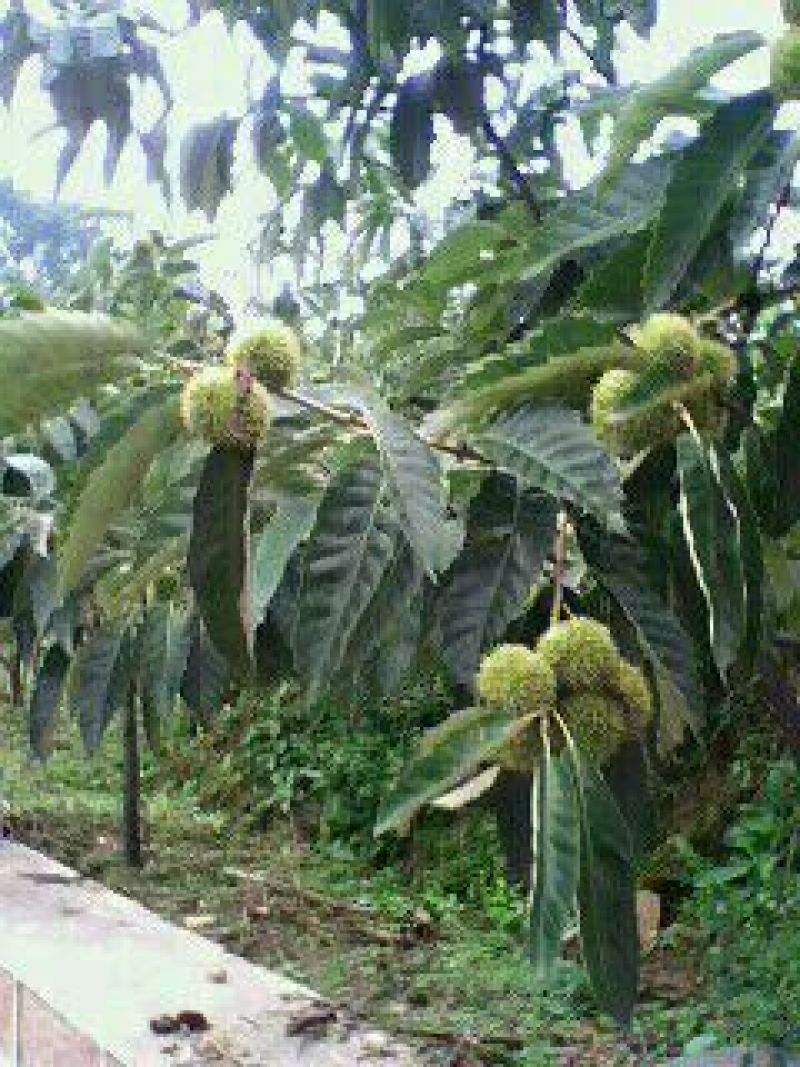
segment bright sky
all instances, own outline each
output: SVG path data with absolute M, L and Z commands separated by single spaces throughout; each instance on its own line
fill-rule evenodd
M 234 116 L 245 111 L 247 73 L 256 92 L 269 71 L 269 65 L 247 28 L 240 24 L 229 37 L 223 30 L 220 15 L 210 14 L 199 25 L 164 45 L 161 56 L 174 91 L 176 105 L 171 117 L 171 173 L 177 176 L 177 148 L 181 131 L 193 123 L 227 113 Z M 784 30 L 779 0 L 660 0 L 661 17 L 648 42 L 626 32 L 620 35 L 617 59 L 622 81 L 646 81 L 663 73 L 695 47 L 720 33 L 753 28 L 771 41 Z M 133 234 L 157 227 L 172 235 L 206 231 L 209 227 L 199 212 L 188 215 L 178 201 L 168 210 L 155 187 L 145 185 L 144 161 L 137 146 L 126 147 L 115 182 L 107 190 L 101 181 L 105 131 L 96 128 L 64 186 L 62 198 L 91 206 L 134 211 Z M 0 111 L 0 135 L 4 148 L 0 176 L 11 178 L 19 188 L 43 199 L 52 196 L 56 158 L 64 134 L 55 130 L 39 134 L 54 121 L 48 100 L 39 88 L 40 69 L 36 63 L 27 65 L 9 112 Z M 237 159 L 235 192 L 224 201 L 214 228 L 219 238 L 197 255 L 207 280 L 240 305 L 253 288 L 245 245 L 256 233 L 258 216 L 272 203 L 269 183 L 259 175 L 245 153 Z M 429 210 L 440 212 L 454 190 L 470 180 L 471 154 L 445 133 L 434 147 L 435 173 L 418 195 Z M 744 91 L 765 85 L 768 80 L 768 51 L 762 48 L 728 69 L 716 82 L 724 88 Z M 585 184 L 596 167 L 573 132 L 567 131 L 563 141 L 569 180 L 575 184 Z M 151 0 L 140 5 L 169 27 L 177 28 L 186 22 L 185 0 Z M 145 129 L 157 114 L 157 96 L 147 91 L 136 93 L 134 121 Z M 581 68 L 584 61 L 573 44 L 566 40 L 563 59 L 566 67 Z M 530 79 L 536 83 L 553 70 L 549 58 L 543 54 L 540 64 L 531 66 Z M 796 215 L 778 237 L 783 245 L 799 240 Z M 46 20 L 51 9 L 47 0 L 27 0 L 26 8 Z M 304 72 L 294 63 L 287 77 L 301 85 Z M 337 27 L 320 25 L 319 32 L 329 35 Z M 8 0 L 0 0 L 0 13 L 8 9 Z

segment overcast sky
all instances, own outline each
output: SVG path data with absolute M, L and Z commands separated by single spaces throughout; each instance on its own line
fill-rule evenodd
M 223 31 L 220 16 L 212 14 L 196 27 L 163 46 L 162 57 L 175 92 L 176 107 L 171 117 L 173 172 L 180 132 L 193 122 L 226 113 L 240 115 L 246 107 L 245 74 L 249 70 L 256 88 L 269 72 L 269 66 L 246 27 L 240 25 L 230 37 Z M 784 30 L 779 0 L 661 0 L 659 22 L 646 43 L 625 31 L 620 34 L 617 61 L 622 81 L 646 81 L 661 74 L 695 47 L 720 33 L 753 28 L 770 41 Z M 179 203 L 168 211 L 155 187 L 145 185 L 144 161 L 137 146 L 126 147 L 115 182 L 107 190 L 101 181 L 105 131 L 96 129 L 64 186 L 62 198 L 92 206 L 120 208 L 135 211 L 135 229 L 143 231 L 154 226 L 174 235 L 208 229 L 200 213 L 188 216 Z M 58 130 L 35 136 L 54 119 L 48 101 L 38 87 L 40 70 L 35 62 L 25 69 L 9 112 L 0 111 L 0 136 L 3 146 L 0 176 L 12 178 L 18 187 L 44 199 L 52 195 L 56 158 L 64 135 Z M 244 156 L 237 164 L 237 191 L 225 200 L 214 228 L 221 237 L 201 255 L 208 280 L 239 303 L 247 295 L 251 282 L 242 248 L 255 231 L 257 217 L 270 202 L 270 187 Z M 435 209 L 444 204 L 452 190 L 469 179 L 470 155 L 446 137 L 435 146 L 436 173 L 419 195 Z M 763 48 L 733 65 L 715 81 L 724 88 L 744 91 L 765 85 L 768 80 L 768 50 Z M 577 137 L 566 136 L 567 177 L 578 185 L 591 178 L 592 166 Z M 139 5 L 175 29 L 185 22 L 185 0 L 154 0 Z M 135 122 L 145 129 L 156 115 L 157 96 L 147 91 L 135 94 Z M 563 58 L 566 66 L 581 66 L 580 53 L 567 41 Z M 26 0 L 28 11 L 47 17 L 49 6 L 46 0 Z M 544 56 L 531 77 L 545 76 L 549 60 Z M 781 241 L 799 240 L 800 234 L 783 231 Z M 0 0 L 0 12 L 8 8 L 8 0 Z M 302 81 L 299 67 L 293 75 Z

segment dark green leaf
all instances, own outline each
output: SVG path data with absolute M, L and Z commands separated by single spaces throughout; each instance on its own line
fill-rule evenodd
M 403 826 L 423 807 L 469 775 L 493 755 L 520 730 L 520 721 L 512 711 L 477 707 L 458 712 L 424 735 L 419 749 L 401 773 L 399 780 L 383 801 L 375 829 L 376 836 Z
M 312 113 L 304 107 L 292 105 L 288 110 L 289 116 L 289 131 L 296 150 L 300 156 L 307 160 L 312 160 L 321 165 L 325 162 L 328 156 L 328 148 L 324 128 L 321 121 Z
M 180 178 L 181 194 L 187 210 L 201 209 L 209 220 L 213 219 L 223 198 L 232 187 L 233 147 L 238 131 L 238 120 L 223 117 L 193 127 L 185 136 L 181 145 Z
M 239 449 L 218 447 L 209 452 L 194 496 L 192 529 L 187 561 L 190 580 L 200 614 L 212 643 L 227 660 L 234 671 L 247 670 L 251 660 L 253 627 L 250 612 L 251 603 L 249 545 L 250 485 L 253 467 L 253 455 Z
M 756 231 L 765 225 L 781 194 L 791 183 L 793 171 L 800 155 L 800 134 L 794 131 L 773 130 L 759 151 L 753 156 L 746 170 L 744 191 L 730 226 L 730 240 L 740 256 L 745 252 Z
M 373 433 L 380 452 L 395 510 L 402 528 L 428 574 L 433 576 L 450 565 L 461 547 L 463 532 L 459 523 L 448 515 L 447 502 L 440 462 L 430 446 L 421 440 L 410 423 L 392 411 L 381 397 L 374 393 L 361 398 L 360 408 Z
M 780 535 L 787 533 L 800 519 L 800 354 L 792 362 L 786 384 L 780 418 L 776 431 L 776 468 L 778 488 L 777 513 L 778 528 L 776 532 Z
M 281 580 L 289 560 L 298 545 L 306 539 L 313 525 L 319 505 L 319 497 L 315 495 L 287 498 L 281 501 L 277 510 L 259 535 L 253 562 L 252 599 L 251 616 L 256 626 L 263 621 L 264 615 Z
M 81 736 L 88 752 L 93 753 L 99 747 L 106 729 L 119 705 L 119 678 L 118 665 L 124 657 L 123 648 L 125 634 L 120 626 L 110 624 L 92 635 L 79 649 L 73 661 L 69 682 L 69 692 L 70 704 L 77 712 Z
M 180 694 L 192 712 L 196 721 L 207 724 L 219 713 L 230 687 L 230 670 L 227 662 L 210 641 L 198 617 L 194 615 L 189 621 L 185 632 L 181 636 L 172 665 L 171 674 L 175 675 L 183 663 L 183 670 L 180 680 Z
M 757 33 L 744 32 L 718 36 L 710 43 L 694 50 L 680 63 L 662 77 L 636 89 L 621 109 L 614 127 L 610 155 L 605 174 L 605 180 L 610 183 L 618 176 L 624 166 L 633 156 L 641 143 L 650 137 L 659 122 L 669 114 L 691 114 L 695 107 L 695 94 L 705 86 L 713 75 L 723 68 L 762 44 L 763 40 Z
M 92 474 L 79 500 L 68 527 L 67 536 L 59 554 L 59 565 L 62 595 L 68 593 L 78 585 L 90 560 L 100 546 L 110 527 L 131 504 L 154 457 L 170 444 L 180 429 L 178 398 L 171 397 L 148 408 L 108 452 L 102 463 Z
M 682 434 L 676 443 L 678 471 L 680 478 L 680 511 L 685 536 L 699 586 L 705 598 L 709 614 L 710 642 L 719 671 L 724 679 L 737 659 L 745 637 L 745 583 L 738 543 L 738 520 L 720 484 L 718 473 L 713 464 L 714 453 L 707 453 L 702 441 L 693 434 Z
M 538 408 L 528 407 L 495 422 L 475 439 L 475 446 L 484 455 L 519 480 L 523 486 L 542 489 L 559 499 L 566 501 L 594 516 L 609 529 L 620 530 L 624 525 L 621 515 L 622 491 L 619 473 L 607 452 L 577 413 L 557 408 Z
M 532 890 L 530 923 L 531 955 L 537 976 L 548 979 L 553 963 L 559 958 L 563 934 L 573 912 L 578 885 L 580 849 L 580 832 L 574 782 L 566 750 L 554 758 L 548 741 L 544 742 L 541 757 L 534 770 L 531 798 L 532 856 L 531 885 Z
M 748 162 L 763 144 L 772 127 L 775 111 L 775 102 L 771 92 L 764 91 L 737 98 L 720 107 L 676 164 L 666 194 L 664 206 L 657 221 L 644 276 L 645 304 L 651 310 L 663 307 L 674 293 L 704 241 L 726 200 L 735 189 Z
M 600 1006 L 622 1025 L 629 1024 L 638 990 L 639 944 L 635 903 L 634 858 L 630 832 L 608 787 L 600 774 L 576 753 L 577 758 L 571 764 L 579 812 L 581 849 L 578 894 L 582 948 L 594 992 Z
M 494 476 L 487 480 L 470 506 L 465 547 L 447 577 L 437 609 L 444 655 L 457 681 L 465 685 L 472 684 L 482 653 L 502 639 L 510 623 L 522 612 L 531 588 L 538 578 L 553 544 L 557 506 L 552 498 L 536 492 L 523 492 L 513 479 Z
M 764 563 L 761 536 L 757 517 L 745 486 L 729 455 L 722 448 L 714 452 L 717 464 L 717 473 L 721 487 L 735 514 L 739 555 L 743 574 L 745 623 L 744 664 L 751 671 L 761 644 L 764 614 L 763 590 L 764 578 Z
M 29 731 L 31 748 L 38 757 L 43 759 L 49 754 L 57 716 L 71 659 L 61 646 L 57 644 L 49 648 L 43 658 L 37 674 L 34 690 L 31 699 L 29 715 Z
M 661 724 L 662 738 L 676 736 L 676 722 L 687 722 L 698 734 L 703 716 L 703 701 L 694 650 L 690 639 L 668 606 L 661 601 L 649 578 L 647 561 L 641 548 L 631 542 L 603 535 L 595 528 L 583 522 L 579 530 L 580 546 L 593 574 L 635 629 L 643 654 L 653 667 L 661 696 L 663 720 Z
M 390 147 L 392 164 L 406 183 L 412 187 L 418 186 L 427 176 L 430 168 L 431 150 L 433 139 L 433 106 L 430 76 L 416 76 L 410 78 L 399 87 L 390 127 Z
M 304 572 L 292 643 L 298 668 L 308 685 L 310 694 L 315 694 L 338 670 L 351 635 L 379 586 L 381 578 L 390 561 L 395 542 L 394 529 L 382 503 L 383 477 L 378 461 L 371 458 L 346 467 L 335 475 L 322 500 L 304 557 Z

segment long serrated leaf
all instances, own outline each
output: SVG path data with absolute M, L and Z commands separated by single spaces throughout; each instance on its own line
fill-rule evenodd
M 186 134 L 181 145 L 180 168 L 180 184 L 182 198 L 188 210 L 201 209 L 209 220 L 213 219 L 223 198 L 232 188 L 233 148 L 239 127 L 239 120 L 222 117 L 193 127 Z
M 192 528 L 187 559 L 188 570 L 198 609 L 211 642 L 226 659 L 233 671 L 246 671 L 251 663 L 253 628 L 250 612 L 251 600 L 250 581 L 250 485 L 253 467 L 253 454 L 239 449 L 216 447 L 209 453 L 203 468 L 194 498 L 192 514 Z
M 746 165 L 762 145 L 772 126 L 776 105 L 771 92 L 761 91 L 723 105 L 703 127 L 697 140 L 689 146 L 674 167 L 662 210 L 655 227 L 644 275 L 645 304 L 650 311 L 663 307 L 674 293 L 710 230 L 728 196 L 735 190 Z
M 635 902 L 634 853 L 630 832 L 608 787 L 600 774 L 574 749 L 569 760 L 577 799 L 580 827 L 580 870 L 578 888 L 581 942 L 594 993 L 601 1007 L 623 1026 L 629 1023 L 638 992 L 639 943 Z
M 88 752 L 93 753 L 99 746 L 106 729 L 118 705 L 117 667 L 122 655 L 125 633 L 120 625 L 110 624 L 92 635 L 79 649 L 74 659 L 70 673 L 68 693 L 71 705 L 77 712 L 82 740 Z
M 745 583 L 738 543 L 738 527 L 737 518 L 723 490 L 703 442 L 693 434 L 682 434 L 676 442 L 677 462 L 680 484 L 679 508 L 686 542 L 700 588 L 706 601 L 709 615 L 710 642 L 719 671 L 724 679 L 737 659 L 745 637 Z
M 520 342 L 507 346 L 502 353 L 486 356 L 466 366 L 458 390 L 469 392 L 489 386 L 513 375 L 562 357 L 568 358 L 581 350 L 610 344 L 617 339 L 618 324 L 601 312 L 595 313 L 568 313 L 543 321 Z
M 375 829 L 375 837 L 404 825 L 429 802 L 446 793 L 456 784 L 474 771 L 520 731 L 520 721 L 512 710 L 478 707 L 458 712 L 425 734 L 418 750 L 400 774 L 399 780 L 388 793 L 381 806 Z
M 150 407 L 108 452 L 100 466 L 95 469 L 81 495 L 70 521 L 65 541 L 59 553 L 60 585 L 63 597 L 78 585 L 90 560 L 102 543 L 110 527 L 130 506 L 154 457 L 171 443 L 180 428 L 178 401 L 173 396 Z
M 786 383 L 780 417 L 775 435 L 775 461 L 777 481 L 776 530 L 777 535 L 785 535 L 800 519 L 800 353 L 793 360 Z
M 210 641 L 198 616 L 192 616 L 187 622 L 186 629 L 176 650 L 177 654 L 173 663 L 173 678 L 182 665 L 180 677 L 180 694 L 192 712 L 195 720 L 205 724 L 210 723 L 219 712 L 230 687 L 231 676 L 229 666 L 226 660 Z
M 519 480 L 523 486 L 542 489 L 559 499 L 566 501 L 597 518 L 607 528 L 620 531 L 625 526 L 621 516 L 622 488 L 618 470 L 589 427 L 576 412 L 555 408 L 530 408 L 521 410 L 490 425 L 474 442 L 478 451 Z
M 516 243 L 515 235 L 502 223 L 483 220 L 476 220 L 458 227 L 438 244 L 420 273 L 420 279 L 428 285 L 450 287 L 461 284 L 474 276 L 477 264 L 492 258 L 499 249 Z
M 349 640 L 340 669 L 340 678 L 345 686 L 352 685 L 353 679 L 364 675 L 369 667 L 375 681 L 375 688 L 386 696 L 393 693 L 407 672 L 416 651 L 422 624 L 422 600 L 424 581 L 424 574 L 410 545 L 398 535 L 391 561 L 385 569 L 373 597 Z
M 752 158 L 745 173 L 745 185 L 741 200 L 738 204 L 729 228 L 730 238 L 736 256 L 741 259 L 747 251 L 752 237 L 768 221 L 770 214 L 780 196 L 791 183 L 793 172 L 800 156 L 800 135 L 795 131 L 773 130 L 760 149 Z
M 434 576 L 450 565 L 460 549 L 463 539 L 463 531 L 459 523 L 448 515 L 447 502 L 440 462 L 433 450 L 421 439 L 407 420 L 392 411 L 383 399 L 374 393 L 361 398 L 360 408 L 375 438 L 382 460 L 395 511 L 405 534 L 428 574 Z
M 615 180 L 643 141 L 650 137 L 658 123 L 669 114 L 692 114 L 696 106 L 693 97 L 718 71 L 761 45 L 764 40 L 752 31 L 719 36 L 710 43 L 692 51 L 687 58 L 662 77 L 636 90 L 620 109 L 613 131 L 609 159 L 604 174 L 604 180 L 609 183 Z
M 557 505 L 552 498 L 536 492 L 523 492 L 512 479 L 495 476 L 487 480 L 470 506 L 465 547 L 447 576 L 436 610 L 444 656 L 458 683 L 472 685 L 482 652 L 501 640 L 509 624 L 521 613 L 531 588 L 539 576 L 552 546 L 555 533 Z
M 743 653 L 745 669 L 752 670 L 761 644 L 764 620 L 764 561 L 761 534 L 756 514 L 744 483 L 727 452 L 722 449 L 714 449 L 716 471 L 721 488 L 731 505 L 736 517 L 738 552 L 743 578 L 745 627 Z
M 392 524 L 381 501 L 384 488 L 383 475 L 377 458 L 368 457 L 338 472 L 332 480 L 322 500 L 304 556 L 303 589 L 296 615 L 293 641 L 295 660 L 312 696 L 337 672 L 352 633 L 375 593 L 391 557 L 395 542 Z
M 581 308 L 592 309 L 630 321 L 640 318 L 643 307 L 642 275 L 651 237 L 649 230 L 643 230 L 592 269 L 586 280 L 579 288 L 575 297 L 575 305 Z
M 531 881 L 530 952 L 536 975 L 546 980 L 559 956 L 564 932 L 573 911 L 578 885 L 580 850 L 580 832 L 574 783 L 567 751 L 554 757 L 548 740 L 543 736 L 542 754 L 534 770 L 531 798 L 532 854 Z
M 479 425 L 492 416 L 505 411 L 512 411 L 534 402 L 554 402 L 582 408 L 586 405 L 592 386 L 605 371 L 624 364 L 628 357 L 628 346 L 620 344 L 604 344 L 599 346 L 585 347 L 571 353 L 562 353 L 545 363 L 503 375 L 478 388 L 466 388 L 429 420 L 435 432 L 462 431 L 465 425 Z
M 148 343 L 142 334 L 133 327 L 98 313 L 67 312 L 48 309 L 44 312 L 30 313 L 0 321 L 0 372 L 3 378 L 3 391 L 0 400 L 0 437 L 23 430 L 32 422 L 70 404 L 94 387 L 117 378 L 126 361 L 130 364 L 132 355 L 147 351 Z
M 45 654 L 39 667 L 29 709 L 29 732 L 31 748 L 38 757 L 43 759 L 49 753 L 59 708 L 70 664 L 70 657 L 59 644 L 50 647 Z
M 631 542 L 607 536 L 585 522 L 579 529 L 580 546 L 593 574 L 633 626 L 645 657 L 653 667 L 662 701 L 662 714 L 689 724 L 696 733 L 700 732 L 703 716 L 703 701 L 695 654 L 691 640 L 667 605 L 663 603 L 650 582 L 646 557 L 640 547 Z M 672 737 L 675 733 L 675 726 L 672 720 L 662 731 Z
M 259 535 L 253 559 L 253 564 L 251 617 L 255 626 L 259 625 L 282 578 L 290 557 L 297 547 L 309 534 L 314 522 L 319 504 L 319 495 L 287 498 L 281 501 L 277 510 Z
M 148 743 L 155 752 L 160 744 L 161 722 L 173 711 L 178 690 L 178 681 L 173 664 L 176 653 L 176 642 L 182 641 L 182 633 L 169 603 L 156 602 L 147 608 L 142 619 L 138 636 L 137 665 L 143 722 Z

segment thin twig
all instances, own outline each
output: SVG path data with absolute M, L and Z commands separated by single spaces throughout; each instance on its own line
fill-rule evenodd
M 351 412 L 330 405 L 292 390 L 285 389 L 277 392 L 279 396 L 305 409 L 316 413 L 360 433 L 372 435 L 372 430 L 366 420 Z M 433 450 L 453 456 L 462 461 L 470 461 L 486 467 L 485 460 L 478 452 L 466 445 L 449 445 L 443 442 L 432 440 L 417 434 L 420 440 Z
M 563 587 L 566 564 L 566 539 L 569 524 L 566 513 L 560 512 L 558 518 L 554 546 L 554 564 L 553 568 L 554 594 L 551 616 L 551 623 L 557 623 L 560 619 L 563 601 Z

